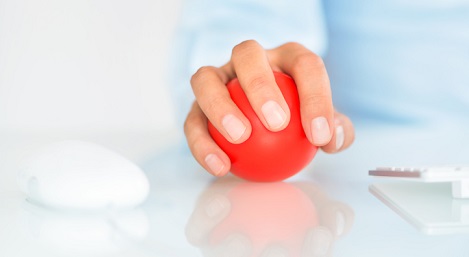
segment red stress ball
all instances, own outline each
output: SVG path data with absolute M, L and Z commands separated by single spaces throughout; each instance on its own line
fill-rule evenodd
M 293 79 L 288 75 L 274 71 L 276 82 L 280 89 L 289 107 L 291 115 L 290 121 L 288 125 L 284 130 L 277 132 L 272 132 L 266 129 L 252 108 L 246 96 L 239 83 L 238 79 L 234 79 L 227 84 L 228 90 L 234 102 L 249 120 L 252 127 L 252 132 L 249 138 L 244 142 L 240 144 L 232 144 L 224 138 L 209 121 L 208 126 L 209 132 L 215 141 L 228 156 L 231 161 L 231 172 L 237 176 L 250 181 L 264 182 L 281 181 L 294 175 L 306 166 L 314 157 L 317 151 L 317 147 L 311 144 L 308 140 L 304 132 L 301 121 L 299 98 L 296 86 Z

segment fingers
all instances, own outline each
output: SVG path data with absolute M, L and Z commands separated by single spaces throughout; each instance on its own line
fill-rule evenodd
M 227 75 L 220 71 L 220 69 L 213 67 L 202 67 L 194 74 L 191 80 L 191 85 L 199 106 L 202 111 L 220 133 L 231 143 L 240 143 L 245 141 L 249 136 L 252 129 L 249 121 L 232 100 L 228 91 L 225 85 L 229 79 Z
M 229 171 L 231 163 L 229 158 L 219 147 L 213 140 L 209 134 L 207 126 L 207 119 L 197 103 L 194 103 L 190 112 L 189 113 L 184 126 L 185 135 L 190 149 L 193 155 L 200 165 L 212 174 L 216 176 L 223 176 Z
M 334 238 L 332 234 L 328 228 L 321 226 L 319 226 L 308 230 L 301 256 L 304 257 L 323 257 L 331 255 L 332 247 L 334 242 Z
M 349 147 L 353 143 L 355 136 L 353 124 L 349 118 L 341 113 L 335 112 L 333 125 L 334 127 L 334 134 L 330 142 L 326 145 L 320 148 L 325 152 L 329 153 L 333 153 L 341 151 Z
M 226 225 L 226 220 L 230 215 L 233 205 L 230 199 L 229 194 L 233 188 L 244 182 L 237 178 L 228 176 L 217 180 L 203 191 L 199 198 L 186 226 L 186 239 L 193 245 L 201 248 L 204 253 L 208 256 L 223 256 L 227 253 L 234 256 L 250 256 L 253 247 L 249 238 L 245 235 L 236 231 L 228 234 L 223 233 L 221 234 L 216 231 L 219 226 Z
M 322 221 L 322 225 L 328 228 L 333 234 L 334 238 L 338 238 L 343 236 L 347 234 L 350 230 L 354 222 L 355 214 L 353 210 L 347 205 L 343 203 L 336 201 L 330 201 L 322 207 L 319 212 Z
M 278 48 L 277 51 L 272 53 L 272 59 L 279 60 L 278 64 L 281 69 L 293 77 L 297 86 L 300 100 L 300 107 L 303 127 L 306 135 L 312 144 L 319 146 L 327 145 L 332 139 L 334 132 L 334 110 L 332 102 L 332 97 L 329 80 L 325 66 L 321 58 L 310 51 L 301 45 L 296 43 L 288 43 Z
M 253 109 L 265 127 L 272 131 L 279 131 L 283 129 L 288 125 L 290 118 L 290 111 L 286 102 L 279 88 L 276 83 L 266 52 L 257 42 L 250 40 L 237 45 L 233 50 L 231 64 L 248 99 Z
M 195 209 L 190 218 L 186 227 L 186 236 L 189 242 L 194 245 L 203 245 L 208 239 L 213 229 L 229 215 L 231 208 L 231 204 L 229 200 L 226 196 L 219 194 L 211 195 L 207 199 L 203 199 L 204 201 L 198 204 Z
M 253 248 L 252 242 L 246 235 L 239 233 L 230 234 L 217 245 L 213 246 L 209 246 L 202 249 L 204 256 L 215 257 L 222 256 L 245 257 L 253 256 Z
M 289 43 L 274 49 L 266 51 L 256 41 L 250 40 L 237 45 L 233 50 L 231 61 L 220 68 L 210 67 L 203 67 L 197 71 L 191 79 L 191 83 L 197 102 L 192 109 L 186 121 L 185 130 L 190 149 L 198 162 L 213 175 L 222 176 L 227 173 L 230 168 L 230 161 L 226 154 L 219 148 L 210 136 L 207 129 L 207 118 L 229 142 L 236 144 L 241 143 L 248 139 L 253 129 L 249 121 L 232 100 L 225 84 L 232 78 L 237 77 L 253 109 L 264 126 L 271 131 L 279 131 L 284 129 L 290 121 L 290 111 L 276 82 L 272 70 L 279 70 L 287 73 L 293 77 L 298 88 L 300 104 L 302 126 L 309 141 L 314 145 L 321 147 L 325 152 L 332 153 L 340 151 L 348 147 L 354 141 L 354 130 L 351 121 L 345 116 L 339 113 L 334 113 L 329 79 L 322 59 L 298 43 Z
M 307 195 L 311 200 L 314 204 L 317 210 L 321 224 L 323 227 L 328 229 L 332 234 L 334 238 L 340 237 L 346 234 L 351 228 L 354 222 L 355 215 L 353 209 L 346 204 L 332 199 L 323 191 L 316 185 L 308 182 L 297 182 L 293 184 Z

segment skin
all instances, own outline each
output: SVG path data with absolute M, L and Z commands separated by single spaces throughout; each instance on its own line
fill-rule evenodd
M 191 85 L 196 98 L 188 115 L 184 127 L 185 135 L 192 154 L 202 167 L 215 176 L 224 176 L 230 169 L 230 160 L 212 139 L 208 131 L 207 124 L 208 119 L 229 142 L 236 144 L 242 143 L 248 139 L 252 130 L 251 124 L 231 99 L 225 85 L 230 80 L 237 77 L 252 106 L 259 118 L 267 129 L 274 132 L 283 130 L 287 126 L 290 119 L 290 111 L 275 81 L 272 71 L 277 71 L 286 73 L 293 77 L 298 88 L 302 123 L 306 136 L 311 143 L 319 147 L 326 153 L 334 153 L 342 151 L 351 145 L 354 139 L 354 130 L 353 125 L 349 118 L 334 110 L 329 79 L 323 60 L 318 56 L 300 44 L 296 43 L 286 43 L 276 48 L 267 50 L 254 40 L 249 40 L 241 43 L 233 48 L 231 60 L 221 67 L 206 66 L 201 68 L 192 76 Z M 269 121 L 265 110 L 271 110 L 274 105 L 275 119 Z M 313 129 L 319 127 L 323 129 Z

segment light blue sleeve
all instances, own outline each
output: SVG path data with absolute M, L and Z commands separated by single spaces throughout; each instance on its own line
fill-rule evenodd
M 350 117 L 355 124 L 367 126 L 371 123 L 379 123 L 408 126 L 449 126 L 460 127 L 469 125 L 469 0 L 443 0 L 416 1 L 396 0 L 365 1 L 332 0 L 323 2 L 328 26 L 328 52 L 325 61 L 331 82 L 334 104 L 337 109 Z
M 190 77 L 199 68 L 206 65 L 219 66 L 227 62 L 230 58 L 232 48 L 244 40 L 253 39 L 257 41 L 265 48 L 272 48 L 291 41 L 298 42 L 320 55 L 324 55 L 326 51 L 327 39 L 321 0 L 216 0 L 187 0 L 184 4 L 183 10 L 173 49 L 172 78 L 171 89 L 178 111 L 177 116 L 181 125 L 194 99 L 190 86 Z

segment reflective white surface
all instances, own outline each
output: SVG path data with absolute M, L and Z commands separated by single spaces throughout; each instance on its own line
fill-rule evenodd
M 469 162 L 469 135 L 451 127 L 451 134 L 444 128 L 407 130 L 402 128 L 369 127 L 357 129 L 357 140 L 352 148 L 338 155 L 319 154 L 310 166 L 293 178 L 281 183 L 258 184 L 245 182 L 229 176 L 221 179 L 214 179 L 203 171 L 186 151 L 182 150 L 175 137 L 153 135 L 149 133 L 101 136 L 97 135 L 86 137 L 123 154 L 143 168 L 152 186 L 148 200 L 137 209 L 123 212 L 91 212 L 59 211 L 37 206 L 26 201 L 13 180 L 21 149 L 32 142 L 44 142 L 52 138 L 39 135 L 1 134 L 3 144 L 0 148 L 2 159 L 0 163 L 0 256 L 467 256 L 469 235 L 465 233 L 431 235 L 421 232 L 370 193 L 368 189 L 371 183 L 386 183 L 368 177 L 368 169 L 380 166 L 460 164 Z M 411 204 L 414 209 L 422 208 L 434 198 L 429 196 L 426 202 L 418 200 Z M 467 212 L 461 212 L 461 219 L 468 220 Z M 436 142 L 443 135 L 453 137 Z
M 438 183 L 401 182 L 385 183 L 378 183 L 370 185 L 370 190 L 375 196 L 423 233 L 431 235 L 454 234 L 469 234 L 469 199 L 463 199 L 453 198 L 451 191 L 451 183 L 446 182 Z

